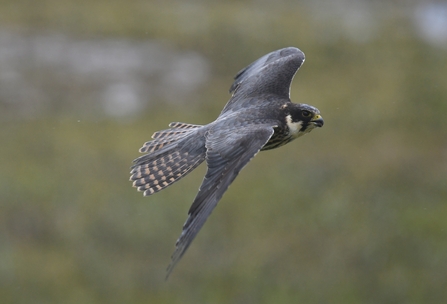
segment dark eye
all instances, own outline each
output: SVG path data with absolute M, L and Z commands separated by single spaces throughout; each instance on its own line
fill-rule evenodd
M 311 112 L 306 110 L 303 110 L 302 112 L 302 116 L 305 117 L 310 117 L 311 116 Z

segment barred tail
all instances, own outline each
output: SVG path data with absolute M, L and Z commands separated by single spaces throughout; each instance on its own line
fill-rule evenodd
M 183 138 L 187 135 L 194 129 L 202 127 L 201 125 L 196 125 L 184 123 L 177 122 L 173 122 L 169 124 L 170 129 L 160 131 L 156 132 L 152 135 L 153 140 L 147 142 L 140 148 L 139 152 L 144 153 L 150 153 L 158 150 L 172 143 L 177 141 L 182 138 Z
M 136 159 L 132 167 L 130 180 L 133 181 L 133 185 L 139 191 L 143 191 L 145 196 L 155 193 L 165 188 L 178 180 L 190 172 L 203 162 L 205 158 L 205 140 L 203 136 L 198 133 L 192 134 L 191 131 L 202 126 L 179 123 L 170 123 L 171 129 L 157 132 L 152 136 L 155 139 L 144 144 L 140 151 L 147 154 Z

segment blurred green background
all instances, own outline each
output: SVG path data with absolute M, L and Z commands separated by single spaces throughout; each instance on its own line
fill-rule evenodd
M 2 303 L 446 303 L 447 297 L 447 7 L 446 1 L 323 1 L 231 1 L 1 0 L 0 7 L 0 297 Z M 205 124 L 215 119 L 229 98 L 228 89 L 236 72 L 265 53 L 287 46 L 297 46 L 306 53 L 306 61 L 294 80 L 291 100 L 318 106 L 325 120 L 324 127 L 280 149 L 260 153 L 236 179 L 168 281 L 164 281 L 165 270 L 189 208 L 205 172 L 204 165 L 168 189 L 151 197 L 144 197 L 128 183 L 129 168 L 143 142 L 172 121 Z

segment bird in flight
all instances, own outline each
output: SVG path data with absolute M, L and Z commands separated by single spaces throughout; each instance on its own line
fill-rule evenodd
M 214 208 L 242 168 L 260 151 L 278 148 L 324 124 L 323 120 L 318 109 L 310 105 L 292 103 L 290 99 L 290 88 L 293 77 L 305 59 L 304 53 L 297 48 L 288 47 L 267 54 L 240 71 L 235 77 L 235 81 L 230 88 L 231 97 L 216 120 L 206 125 L 199 125 L 177 122 L 169 123 L 169 129 L 156 132 L 152 135 L 152 140 L 145 143 L 139 151 L 146 154 L 134 160 L 130 179 L 138 191 L 144 192 L 144 196 L 149 196 L 169 186 L 186 175 L 206 160 L 207 171 L 199 190 L 189 210 L 187 218 L 167 270 L 167 278 L 184 254 Z

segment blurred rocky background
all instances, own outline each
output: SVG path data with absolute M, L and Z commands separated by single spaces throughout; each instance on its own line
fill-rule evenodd
M 445 303 L 447 296 L 447 1 L 287 0 L 273 1 L 87 0 L 1 0 L 0 7 L 0 300 L 4 303 Z M 293 101 L 318 106 L 326 122 L 324 127 L 280 149 L 260 153 L 236 179 L 168 281 L 164 282 L 165 270 L 190 205 L 204 176 L 204 165 L 173 186 L 151 197 L 144 197 L 128 183 L 129 168 L 142 143 L 173 120 L 201 124 L 214 120 L 229 98 L 228 89 L 236 72 L 267 52 L 287 46 L 297 46 L 306 53 L 306 61 L 294 79 L 291 96 Z

